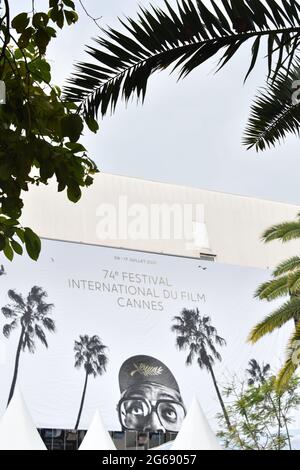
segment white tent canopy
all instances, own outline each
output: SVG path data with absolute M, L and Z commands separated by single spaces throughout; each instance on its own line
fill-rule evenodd
M 78 450 L 116 450 L 115 446 L 112 439 L 109 434 L 105 429 L 99 411 L 97 410 L 94 416 L 91 424 Z
M 0 421 L 0 450 L 47 450 L 33 422 L 20 391 L 17 387 L 6 411 Z
M 197 399 L 194 397 L 192 404 L 182 425 L 181 429 L 176 438 L 171 448 L 173 450 L 222 450 L 205 416 Z

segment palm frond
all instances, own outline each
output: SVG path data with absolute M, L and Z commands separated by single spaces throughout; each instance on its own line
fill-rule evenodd
M 296 295 L 299 293 L 300 287 L 300 270 L 298 273 L 297 271 L 290 274 L 289 274 L 288 278 L 289 286 L 289 290 L 291 295 Z
M 3 314 L 5 317 L 6 318 L 10 318 L 17 317 L 17 315 L 13 309 L 7 306 L 6 307 L 2 307 L 1 310 Z
M 275 81 L 269 81 L 266 87 L 261 90 L 251 107 L 250 115 L 244 137 L 243 142 L 249 149 L 255 147 L 257 151 L 262 150 L 274 146 L 285 138 L 290 133 L 299 136 L 300 114 L 300 100 L 292 100 L 293 88 L 293 83 L 299 79 L 300 69 L 300 64 L 297 59 L 297 65 L 294 64 L 294 68 L 288 72 L 284 71 L 279 72 Z M 298 38 L 297 47 L 300 43 Z
M 47 293 L 42 287 L 38 286 L 33 286 L 30 291 L 27 297 L 27 303 L 30 305 L 35 304 L 33 303 L 40 304 L 41 304 L 44 298 L 46 298 L 48 294 Z
M 95 62 L 79 62 L 76 66 L 76 71 L 69 80 L 70 85 L 64 89 L 64 99 L 80 103 L 83 113 L 88 116 L 96 117 L 99 109 L 104 116 L 110 108 L 113 112 L 120 97 L 126 102 L 135 95 L 143 102 L 149 78 L 155 71 L 163 70 L 172 65 L 172 71 L 177 71 L 180 79 L 184 77 L 207 60 L 221 53 L 219 69 L 223 67 L 237 52 L 245 42 L 252 41 L 251 58 L 246 78 L 255 66 L 264 42 L 268 42 L 268 74 L 275 78 L 284 63 L 290 64 L 296 52 L 300 35 L 300 22 L 299 18 L 300 8 L 296 0 L 268 0 L 264 2 L 260 0 L 243 0 L 233 1 L 223 0 L 219 6 L 212 0 L 207 7 L 202 0 L 178 0 L 176 10 L 165 0 L 165 8 L 152 7 L 148 10 L 140 6 L 137 20 L 129 18 L 121 22 L 123 31 L 110 28 L 103 31 L 103 35 L 95 40 L 96 47 L 88 47 L 88 53 Z
M 262 373 L 264 377 L 265 376 L 270 372 L 271 368 L 270 364 L 265 364 L 267 365 L 263 365 Z
M 15 291 L 12 289 L 11 288 L 8 292 L 8 295 L 11 300 L 19 307 L 24 308 L 25 304 L 25 302 L 21 294 L 19 294 Z
M 45 347 L 48 348 L 48 344 L 46 338 L 46 336 L 44 332 L 40 326 L 39 325 L 35 325 L 35 333 L 36 335 Z
M 39 302 L 41 303 L 38 303 L 36 308 L 37 312 L 39 315 L 41 317 L 50 313 L 51 313 L 52 309 L 54 308 L 54 304 L 48 304 L 43 302 Z
M 227 345 L 227 344 L 226 340 L 222 337 L 216 334 L 215 339 L 216 342 L 219 346 L 223 346 L 222 347 Z
M 14 320 L 9 324 L 5 324 L 3 327 L 3 335 L 7 338 L 8 338 L 13 330 L 17 328 L 18 324 L 19 323 L 15 320 Z
M 75 368 L 79 368 L 83 365 L 84 361 L 84 357 L 82 356 L 75 356 L 75 365 L 74 363 Z
M 254 327 L 250 333 L 248 340 L 250 342 L 255 343 L 264 336 L 273 332 L 274 330 L 279 328 L 292 319 L 299 318 L 300 314 L 300 298 L 292 298 L 269 315 L 265 317 L 265 319 Z
M 49 317 L 43 317 L 42 319 L 42 323 L 45 328 L 49 331 L 51 332 L 55 332 L 56 328 L 55 327 L 55 323 L 53 319 Z
M 201 357 L 198 357 L 197 360 L 198 366 L 199 364 L 200 369 L 204 369 L 202 368 L 207 367 L 207 364 L 205 364 Z
M 263 235 L 262 238 L 264 242 L 269 242 L 275 240 L 281 240 L 282 242 L 286 242 L 291 240 L 300 238 L 300 220 L 298 221 L 286 222 L 275 225 L 266 230 Z
M 291 359 L 287 359 L 284 365 L 280 370 L 277 377 L 276 383 L 276 387 L 279 392 L 285 389 L 285 388 L 291 379 L 295 372 L 297 368 L 296 366 Z
M 289 341 L 287 349 L 287 357 L 285 363 L 279 372 L 277 377 L 276 384 L 277 389 L 280 393 L 284 390 L 294 374 L 300 363 L 300 323 L 298 323 L 295 331 L 292 335 Z
M 30 334 L 26 333 L 25 332 L 24 339 L 22 346 L 23 351 L 27 350 L 25 349 L 27 348 L 30 353 L 34 353 L 35 351 L 35 344 Z
M 257 289 L 255 293 L 255 297 L 257 297 L 261 300 L 271 301 L 275 299 L 283 296 L 287 296 L 289 293 L 289 285 L 288 276 L 286 275 L 281 277 L 270 280 L 261 284 Z
M 188 365 L 188 366 L 192 364 L 195 356 L 196 355 L 196 351 L 197 347 L 194 343 L 191 343 L 190 346 L 189 353 L 186 358 L 186 365 Z
M 176 341 L 176 346 L 177 346 L 179 350 L 185 349 L 188 345 L 189 343 L 189 337 L 187 336 L 177 336 Z M 176 331 L 175 329 L 174 331 Z
M 295 256 L 286 260 L 285 260 L 278 265 L 273 272 L 273 276 L 280 276 L 284 274 L 298 270 L 300 271 L 300 258 L 299 256 Z

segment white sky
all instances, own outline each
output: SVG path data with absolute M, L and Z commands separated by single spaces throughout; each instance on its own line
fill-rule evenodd
M 176 75 L 169 76 L 169 71 L 157 74 L 150 80 L 144 106 L 132 103 L 127 106 L 119 105 L 114 115 L 105 117 L 101 124 L 101 131 L 95 136 L 88 132 L 83 140 L 89 151 L 90 157 L 94 159 L 102 171 L 117 174 L 192 186 L 196 187 L 294 203 L 299 204 L 299 169 L 300 161 L 299 140 L 291 135 L 283 146 L 258 154 L 254 151 L 246 151 L 240 142 L 249 111 L 250 104 L 258 87 L 263 85 L 266 72 L 266 62 L 263 58 L 244 86 L 243 81 L 250 60 L 249 49 L 244 47 L 225 69 L 215 75 L 216 58 L 196 70 L 189 76 L 178 84 Z M 50 47 L 48 56 L 51 60 L 54 83 L 62 85 L 72 70 L 72 64 L 77 60 L 89 60 L 89 56 L 84 51 L 86 44 L 92 45 L 92 38 L 102 33 L 86 15 L 76 0 L 80 20 L 76 25 L 63 29 Z M 99 24 L 117 26 L 117 16 L 135 15 L 139 4 L 149 5 L 148 0 L 83 0 L 88 12 L 95 17 L 102 16 Z M 46 8 L 48 0 L 37 0 L 36 5 Z M 153 4 L 162 5 L 164 0 L 153 0 Z M 17 0 L 23 11 L 25 1 Z M 31 1 L 27 0 L 29 10 Z

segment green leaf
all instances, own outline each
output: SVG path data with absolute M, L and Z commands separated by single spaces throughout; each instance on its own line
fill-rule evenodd
M 36 261 L 38 258 L 40 253 L 41 247 L 41 241 L 37 234 L 34 233 L 30 228 L 26 227 L 25 226 L 24 233 L 24 239 L 27 252 L 30 257 L 31 258 Z
M 64 14 L 67 22 L 69 26 L 70 25 L 76 23 L 78 20 L 78 16 L 76 12 L 74 11 L 64 10 Z
M 16 241 L 12 239 L 11 241 L 11 245 L 13 249 L 18 255 L 22 255 L 23 253 L 23 249 L 21 245 Z
M 49 18 L 55 23 L 56 23 L 59 11 L 57 7 L 58 6 L 54 6 L 49 10 L 48 14 Z M 51 4 L 50 5 L 51 7 Z
M 25 243 L 24 230 L 20 228 L 16 228 L 15 231 L 16 234 L 22 242 L 23 243 Z
M 71 201 L 75 203 L 81 198 L 81 190 L 79 186 L 79 185 L 74 182 L 69 184 L 68 185 L 67 191 L 68 199 Z
M 81 117 L 77 114 L 70 114 L 62 119 L 61 122 L 62 137 L 67 137 L 69 138 L 71 142 L 76 142 L 80 137 L 81 133 L 83 129 L 83 122 Z
M 244 84 L 252 71 L 256 63 L 259 50 L 261 37 L 259 35 L 255 40 L 253 45 L 252 48 L 252 60 L 248 71 L 244 80 Z
M 36 43 L 39 50 L 40 55 L 44 55 L 46 52 L 47 47 L 51 39 L 46 29 L 45 28 L 41 28 L 36 31 L 35 36 Z
M 46 13 L 40 12 L 42 13 L 38 13 L 34 14 L 32 21 L 33 26 L 36 28 L 44 27 L 48 25 L 49 19 L 48 15 Z
M 66 186 L 66 184 L 62 182 L 58 182 L 58 192 L 61 192 L 65 190 Z
M 56 36 L 56 30 L 53 28 L 49 26 L 48 25 L 45 29 L 49 36 L 55 38 Z
M 99 129 L 99 125 L 97 121 L 91 116 L 86 116 L 85 119 L 85 121 L 88 127 L 93 133 L 97 133 L 97 132 Z
M 34 78 L 39 81 L 43 81 L 47 83 L 50 83 L 51 79 L 50 66 L 46 60 L 39 58 L 28 63 L 28 68 L 31 72 L 32 73 Z
M 4 248 L 6 244 L 6 239 L 4 235 L 2 234 L 0 234 L 0 250 L 2 251 Z
M 71 9 L 75 10 L 75 5 L 73 1 L 71 0 L 63 0 L 63 3 L 68 7 L 73 8 Z
M 92 177 L 88 175 L 85 179 L 85 186 L 90 186 L 92 185 L 94 180 L 93 179 Z
M 60 29 L 62 29 L 64 25 L 64 15 L 63 10 L 59 10 L 57 14 L 56 24 L 57 24 Z
M 28 25 L 30 20 L 27 14 L 28 13 L 23 12 L 25 13 L 21 13 L 14 18 L 11 23 L 11 26 L 19 33 L 23 33 L 25 29 L 26 29 Z
M 12 227 L 16 225 L 18 225 L 18 221 L 14 219 L 9 219 L 5 217 L 1 216 L 0 217 L 0 225 L 6 226 L 8 227 Z
M 67 148 L 69 148 L 75 155 L 75 153 L 84 152 L 86 151 L 86 149 L 82 144 L 74 142 L 68 142 L 65 144 Z
M 5 248 L 4 246 L 3 252 L 6 257 L 9 261 L 12 261 L 14 256 L 14 252 L 13 249 L 12 249 L 8 239 L 6 239 Z
M 18 43 L 19 47 L 22 49 L 27 47 L 32 36 L 34 32 L 34 28 L 30 27 L 26 28 L 28 29 L 25 29 L 19 38 Z
M 46 181 L 51 178 L 54 174 L 54 168 L 51 161 L 47 160 L 45 160 L 40 166 L 40 175 L 42 179 L 42 180 Z

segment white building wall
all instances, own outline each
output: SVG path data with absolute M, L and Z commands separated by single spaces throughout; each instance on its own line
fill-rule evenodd
M 148 239 L 135 240 L 119 236 L 115 239 L 105 239 L 96 232 L 101 218 L 97 213 L 102 204 L 112 204 L 123 219 L 130 223 L 134 217 L 127 217 L 123 208 L 118 212 L 120 200 L 126 201 L 129 209 L 135 204 L 141 204 L 150 214 L 151 204 L 182 204 L 203 205 L 204 213 L 194 217 L 194 222 L 205 222 L 210 246 L 210 253 L 217 255 L 217 260 L 226 263 L 265 268 L 274 266 L 283 259 L 300 252 L 300 241 L 291 242 L 284 245 L 278 242 L 273 242 L 266 245 L 259 240 L 264 230 L 274 224 L 294 219 L 300 211 L 299 206 L 204 190 L 106 174 L 97 174 L 93 185 L 83 191 L 82 199 L 76 204 L 69 202 L 65 193 L 57 193 L 55 185 L 44 187 L 34 187 L 24 196 L 25 204 L 23 224 L 32 227 L 41 237 L 117 247 L 183 256 L 197 257 L 206 250 L 196 246 L 187 250 L 187 239 L 154 240 Z

